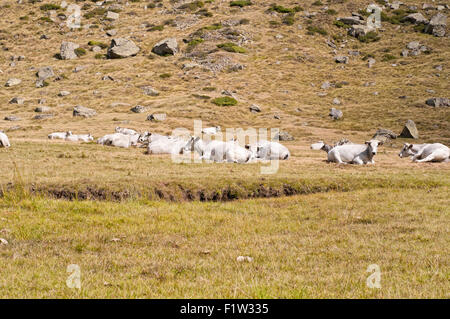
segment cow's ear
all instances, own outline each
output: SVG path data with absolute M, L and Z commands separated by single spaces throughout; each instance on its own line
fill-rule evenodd
M 384 144 L 384 142 L 382 141 L 378 141 L 378 145 L 380 146 Z
M 370 141 L 365 141 L 366 146 L 367 145 L 370 145 Z
M 250 149 L 250 145 L 248 144 L 246 144 L 245 147 L 248 151 Z
M 194 142 L 196 142 L 200 140 L 200 137 L 196 137 L 194 140 Z
M 412 149 L 413 145 L 414 144 L 410 144 L 408 147 L 408 149 Z

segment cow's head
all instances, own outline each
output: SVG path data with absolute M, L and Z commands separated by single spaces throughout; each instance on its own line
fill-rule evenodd
M 66 137 L 69 136 L 73 135 L 74 134 L 70 131 L 67 131 L 66 133 Z
M 413 148 L 413 144 L 405 143 L 402 149 L 399 154 L 398 154 L 400 158 L 407 157 L 415 155 L 415 154 L 412 149 Z
M 143 143 L 147 142 L 152 134 L 149 132 L 146 131 L 141 134 L 140 134 L 138 138 L 138 142 Z
M 374 140 L 366 141 L 365 144 L 368 145 L 369 152 L 372 156 L 377 154 L 377 148 L 383 144 L 381 141 L 373 139 Z
M 323 141 L 319 141 L 319 142 L 312 144 L 311 144 L 310 148 L 313 150 L 321 150 L 322 148 L 325 144 Z

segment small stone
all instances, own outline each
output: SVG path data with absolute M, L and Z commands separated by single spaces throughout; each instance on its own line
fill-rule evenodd
M 253 260 L 253 258 L 249 256 L 238 256 L 236 260 L 238 261 L 236 262 L 252 262 Z
M 11 115 L 7 116 L 4 118 L 4 120 L 9 121 L 18 121 L 22 120 L 18 117 Z
M 85 117 L 86 118 L 92 117 L 96 115 L 97 114 L 95 110 L 82 106 L 75 106 L 73 110 L 73 116 Z
M 6 87 L 10 87 L 18 85 L 22 82 L 20 79 L 16 78 L 10 78 L 10 80 L 9 78 L 5 84 Z
M 346 56 L 337 56 L 334 58 L 336 63 L 338 63 L 347 64 L 349 60 L 350 59 Z
M 140 105 L 136 105 L 135 107 L 131 108 L 131 111 L 135 113 L 141 113 L 145 112 L 146 108 L 145 107 Z
M 450 107 L 450 99 L 448 98 L 437 97 L 439 98 L 434 97 L 436 98 L 431 98 L 426 101 L 426 104 L 433 107 Z
M 54 73 L 52 67 L 48 66 L 44 67 L 39 68 L 37 73 L 36 74 L 37 78 L 44 81 L 49 78 L 54 76 Z
M 256 104 L 252 104 L 249 109 L 251 110 L 249 111 L 253 113 L 257 113 L 261 112 L 261 108 L 257 105 Z
M 340 102 L 339 98 L 334 98 L 332 102 L 332 103 L 336 105 L 340 105 L 341 104 L 341 100 Z
M 119 18 L 119 14 L 115 12 L 111 11 L 108 11 L 106 14 L 106 19 L 113 20 L 117 20 Z
M 165 113 L 154 113 L 156 114 L 152 114 L 147 117 L 147 120 L 150 121 L 156 122 L 165 121 L 167 116 L 166 115 Z
M 342 118 L 343 116 L 343 112 L 340 110 L 333 108 L 331 108 L 330 111 L 329 116 L 334 120 L 338 120 Z
M 70 92 L 68 91 L 60 91 L 58 94 L 58 96 L 62 97 L 70 95 Z
M 38 113 L 47 113 L 51 111 L 51 108 L 47 106 L 43 106 L 35 108 L 35 110 L 34 111 Z
M 14 104 L 23 105 L 24 103 L 24 99 L 20 97 L 15 97 L 9 101 L 10 104 Z
M 75 50 L 80 47 L 79 46 L 78 44 L 71 42 L 63 41 L 60 48 L 60 55 L 61 59 L 66 60 L 72 59 L 76 59 L 77 57 Z
M 145 87 L 142 87 L 143 92 L 144 90 L 144 94 L 151 96 L 158 96 L 159 94 L 159 92 L 153 88 L 149 86 L 144 86 Z
M 168 38 L 159 42 L 153 47 L 152 52 L 161 56 L 171 55 L 175 55 L 178 51 L 178 46 L 177 42 L 175 38 Z

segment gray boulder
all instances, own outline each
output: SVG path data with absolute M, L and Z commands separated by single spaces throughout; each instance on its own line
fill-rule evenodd
M 158 96 L 159 94 L 159 92 L 150 86 L 145 86 L 143 87 L 142 88 L 143 92 L 144 90 L 144 94 L 151 96 Z
M 276 140 L 283 141 L 290 141 L 294 140 L 294 137 L 292 135 L 285 131 L 280 131 L 274 136 L 273 140 L 278 141 Z
M 38 120 L 42 120 L 52 118 L 55 116 L 52 114 L 40 114 L 35 116 L 34 115 L 33 119 Z
M 450 100 L 449 98 L 445 98 L 439 97 L 437 98 L 431 98 L 426 101 L 426 104 L 433 107 L 450 107 Z
M 22 82 L 20 79 L 16 78 L 10 78 L 10 80 L 9 78 L 5 84 L 6 87 L 10 87 L 18 85 Z
M 73 110 L 73 116 L 85 117 L 86 118 L 92 117 L 96 115 L 97 114 L 95 110 L 82 106 L 75 106 Z
M 261 108 L 257 105 L 256 104 L 252 104 L 249 108 L 250 112 L 254 113 L 258 113 L 261 112 Z
M 23 105 L 24 103 L 24 99 L 21 97 L 16 97 L 12 98 L 9 102 L 10 104 L 14 104 Z
M 348 34 L 351 36 L 358 38 L 366 35 L 370 32 L 374 31 L 374 29 L 365 25 L 354 25 L 348 30 Z
M 178 52 L 178 46 L 177 42 L 175 38 L 168 38 L 159 42 L 153 47 L 152 52 L 161 56 L 174 55 Z
M 416 139 L 419 138 L 419 134 L 417 128 L 415 124 L 412 120 L 408 120 L 405 125 L 399 137 L 408 138 L 412 138 Z
M 47 113 L 51 111 L 51 108 L 47 106 L 42 106 L 35 108 L 35 110 L 34 111 L 38 113 Z
M 48 78 L 52 77 L 55 75 L 53 71 L 52 67 L 48 66 L 44 67 L 39 68 L 37 73 L 36 74 L 37 78 L 44 81 L 45 80 Z
M 350 59 L 346 56 L 336 56 L 335 58 L 335 62 L 338 63 L 347 64 L 349 60 Z
M 424 31 L 437 37 L 444 37 L 446 33 L 446 24 L 447 16 L 441 13 L 439 13 L 434 16 L 431 19 L 429 23 L 426 27 Z
M 63 60 L 65 60 L 76 59 L 77 57 L 75 50 L 80 47 L 79 46 L 78 44 L 71 42 L 63 41 L 60 48 L 60 58 Z
M 402 21 L 406 22 L 410 22 L 414 24 L 428 24 L 429 22 L 429 20 L 424 17 L 421 13 L 412 13 L 414 14 L 410 14 L 403 18 Z
M 125 58 L 129 57 L 134 56 L 140 51 L 140 48 L 132 41 L 128 39 L 122 38 L 115 38 L 117 39 L 112 39 L 110 46 L 108 49 L 107 54 L 108 58 Z
M 363 19 L 359 16 L 353 16 L 349 17 L 337 18 L 337 20 L 344 23 L 348 25 L 364 25 L 365 23 L 364 19 Z
M 145 107 L 140 105 L 136 105 L 135 107 L 131 108 L 131 111 L 135 113 L 141 113 L 145 112 L 146 108 Z
M 334 120 L 338 120 L 342 118 L 343 116 L 343 112 L 340 110 L 333 108 L 331 108 L 330 111 L 329 116 Z
M 373 136 L 372 138 L 380 141 L 385 142 L 391 139 L 395 139 L 397 138 L 397 134 L 389 130 L 383 128 L 379 128 Z

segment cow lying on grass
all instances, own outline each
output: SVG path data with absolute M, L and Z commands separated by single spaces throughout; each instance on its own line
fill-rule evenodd
M 399 155 L 400 158 L 412 156 L 412 162 L 450 162 L 450 149 L 446 146 L 440 143 L 426 144 L 411 144 L 405 143 Z
M 331 149 L 328 153 L 328 161 L 337 163 L 342 164 L 346 164 L 350 163 L 362 165 L 365 164 L 375 164 L 373 158 L 377 153 L 377 147 L 383 144 L 380 141 L 376 140 L 365 141 L 365 144 L 348 144 L 336 146 Z
M 11 146 L 9 140 L 7 136 L 4 132 L 0 131 L 0 148 L 7 148 Z

